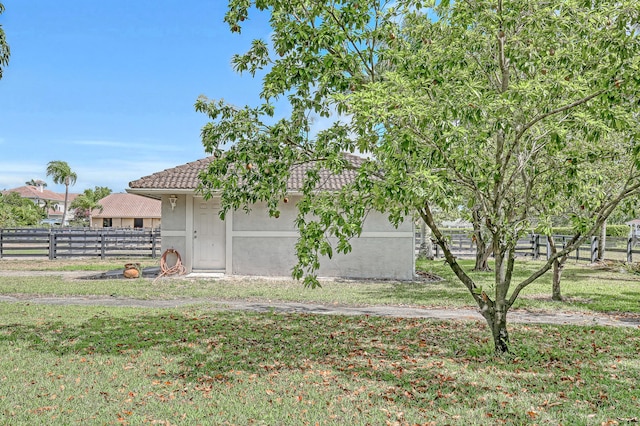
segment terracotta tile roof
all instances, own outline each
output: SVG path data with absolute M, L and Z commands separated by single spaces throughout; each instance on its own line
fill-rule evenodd
M 27 185 L 29 186 L 24 186 L 2 191 L 3 194 L 7 194 L 13 192 L 17 192 L 22 198 L 26 198 L 34 200 L 48 200 L 64 202 L 64 194 L 60 194 L 46 189 L 42 189 L 39 187 L 33 186 Z M 71 194 L 69 194 L 69 198 L 71 201 Z
M 198 173 L 202 170 L 206 169 L 209 164 L 213 159 L 213 157 L 207 157 L 202 159 L 172 168 L 143 177 L 129 183 L 129 188 L 152 189 L 194 189 L 199 185 Z
M 133 189 L 165 189 L 169 190 L 174 189 L 182 189 L 195 190 L 200 182 L 198 177 L 198 173 L 206 168 L 213 159 L 213 157 L 207 157 L 202 159 L 149 175 L 129 183 L 129 187 Z M 345 185 L 353 181 L 356 176 L 356 171 L 352 170 L 345 170 L 342 174 L 338 175 L 333 174 L 325 170 L 320 171 L 321 180 L 320 188 L 326 190 L 339 190 Z M 296 191 L 301 190 L 306 172 L 311 168 L 310 164 L 297 165 L 291 169 L 291 174 L 287 186 L 289 191 Z M 356 167 L 360 166 L 366 159 L 351 154 L 343 154 L 348 161 Z
M 102 211 L 96 209 L 92 211 L 92 218 L 161 218 L 161 201 L 133 194 L 123 193 L 114 193 L 100 200 L 99 203 L 102 207 Z

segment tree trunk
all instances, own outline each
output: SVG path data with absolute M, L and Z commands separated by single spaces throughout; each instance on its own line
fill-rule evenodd
M 488 260 L 491 255 L 492 251 L 488 249 L 486 244 L 483 242 L 482 244 L 478 243 L 477 248 L 475 259 L 475 265 L 473 271 L 492 271 L 488 263 Z
M 557 301 L 562 301 L 561 291 L 560 284 L 562 272 L 565 263 L 561 263 L 557 258 L 553 263 L 553 271 L 552 294 L 552 300 Z
M 433 248 L 431 240 L 431 230 L 426 225 L 424 221 L 422 221 L 421 228 L 421 243 L 419 251 L 419 257 L 425 258 L 433 261 L 434 257 Z
M 597 253 L 597 259 L 600 263 L 604 260 L 606 244 L 606 241 L 607 223 L 605 219 L 600 229 L 600 236 L 598 240 Z
M 67 213 L 68 193 L 69 184 L 66 180 L 65 183 L 65 196 L 64 200 L 63 213 L 61 223 L 62 227 L 63 226 L 67 225 L 65 224 Z
M 491 329 L 494 345 L 494 349 L 496 354 L 504 354 L 509 352 L 509 337 L 507 327 L 506 315 L 506 311 L 502 312 L 498 312 L 497 309 L 494 314 L 494 318 L 490 322 L 487 318 L 487 320 Z
M 560 258 L 556 258 L 553 264 L 552 296 L 552 300 L 557 301 L 562 301 L 560 282 L 564 265 L 569 255 L 565 255 Z M 553 257 L 557 252 L 557 246 L 556 246 L 552 236 L 547 236 L 551 253 L 550 253 Z
M 494 239 L 493 246 L 493 250 L 495 254 L 495 300 L 492 302 L 486 294 L 482 291 L 482 298 L 485 303 L 481 308 L 481 312 L 487 321 L 491 330 L 496 354 L 503 354 L 509 352 L 509 336 L 507 328 L 507 314 L 509 307 L 507 296 L 512 274 L 513 262 L 511 258 L 513 254 L 511 250 L 499 246 L 499 243 Z
M 488 246 L 482 234 L 481 223 L 482 218 L 481 217 L 478 209 L 474 209 L 472 213 L 474 232 L 472 238 L 476 245 L 475 265 L 473 271 L 490 271 L 491 269 L 488 264 L 488 260 L 492 253 L 491 246 Z

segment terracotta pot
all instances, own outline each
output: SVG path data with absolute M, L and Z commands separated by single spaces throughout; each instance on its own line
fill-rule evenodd
M 137 278 L 141 275 L 140 268 L 140 263 L 128 263 L 124 265 L 124 270 L 123 274 L 125 278 Z
M 127 278 L 138 278 L 140 274 L 138 270 L 134 268 L 130 268 L 132 269 L 125 269 L 123 273 L 124 277 Z

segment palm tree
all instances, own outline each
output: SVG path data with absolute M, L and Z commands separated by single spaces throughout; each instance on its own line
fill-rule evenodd
M 47 183 L 39 179 L 30 179 L 29 181 L 25 182 L 26 185 L 38 187 L 41 186 L 44 188 L 48 187 L 47 186 Z
M 84 190 L 83 194 L 81 194 L 71 203 L 71 207 L 76 209 L 77 212 L 79 208 L 88 217 L 90 225 L 93 210 L 100 210 L 102 213 L 102 206 L 98 203 L 101 199 L 112 193 L 111 188 L 95 186 L 95 190 L 89 189 Z
M 65 184 L 65 193 L 64 206 L 62 218 L 62 224 L 65 225 L 67 210 L 69 185 L 73 185 L 76 183 L 77 177 L 76 173 L 72 171 L 67 162 L 61 161 L 52 161 L 47 164 L 46 175 L 51 176 L 55 184 Z

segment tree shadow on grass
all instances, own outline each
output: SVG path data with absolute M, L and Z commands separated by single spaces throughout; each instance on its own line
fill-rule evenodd
M 11 324 L 0 330 L 0 343 L 10 347 L 12 342 L 59 357 L 121 356 L 126 359 L 145 351 L 158 351 L 164 360 L 163 377 L 196 383 L 231 383 L 253 374 L 268 380 L 276 374 L 286 377 L 288 372 L 310 374 L 328 370 L 338 378 L 334 385 L 343 389 L 343 383 L 366 384 L 370 390 L 369 398 L 433 409 L 450 402 L 436 399 L 438 395 L 476 395 L 484 390 L 483 385 L 465 376 L 467 369 L 483 371 L 490 365 L 490 374 L 503 378 L 513 376 L 512 385 L 519 389 L 524 381 L 531 392 L 548 392 L 547 386 L 559 386 L 571 397 L 571 385 L 546 372 L 557 367 L 558 375 L 572 375 L 565 369 L 588 354 L 593 359 L 611 359 L 611 352 L 598 349 L 612 347 L 626 356 L 637 349 L 628 331 L 591 327 L 567 340 L 568 331 L 560 327 L 523 326 L 518 328 L 518 339 L 521 343 L 515 354 L 527 357 L 526 362 L 518 357 L 494 357 L 486 325 L 470 321 L 440 321 L 413 319 L 293 314 L 220 312 L 186 310 L 128 316 L 97 315 L 77 325 L 56 321 L 36 325 Z M 476 398 L 469 398 L 471 406 L 483 403 Z M 546 373 L 531 375 L 532 370 Z M 520 378 L 520 370 L 528 372 Z
M 484 331 L 465 322 L 452 323 L 429 320 L 296 314 L 216 312 L 212 314 L 178 312 L 156 315 L 138 315 L 131 317 L 96 316 L 80 324 L 72 325 L 59 321 L 37 325 L 15 324 L 5 326 L 0 334 L 0 343 L 21 342 L 33 350 L 51 353 L 57 356 L 76 356 L 89 357 L 93 355 L 124 356 L 146 351 L 158 351 L 168 358 L 178 360 L 166 374 L 184 380 L 201 381 L 203 377 L 233 380 L 233 371 L 262 374 L 282 370 L 306 370 L 309 364 L 326 365 L 350 378 L 354 374 L 394 386 L 406 387 L 413 381 L 424 380 L 423 373 L 411 370 L 410 357 L 433 355 L 438 357 L 455 356 L 460 343 L 491 356 Z M 454 331 L 461 337 L 454 342 L 444 336 Z

